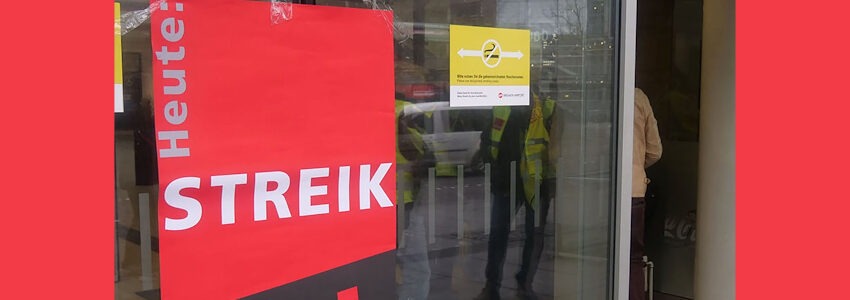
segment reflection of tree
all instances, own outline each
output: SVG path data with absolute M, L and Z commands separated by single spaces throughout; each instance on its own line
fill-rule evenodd
M 558 20 L 558 24 L 564 24 L 565 30 L 561 31 L 562 33 L 570 35 L 582 35 L 585 30 L 584 26 L 586 19 L 586 3 L 582 0 L 568 0 L 562 8 L 562 2 L 558 1 L 550 8 L 544 11 L 544 15 L 550 18 Z

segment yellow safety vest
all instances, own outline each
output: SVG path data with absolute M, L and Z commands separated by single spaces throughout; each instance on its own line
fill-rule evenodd
M 520 163 L 520 171 L 523 183 L 523 190 L 530 205 L 537 199 L 535 194 L 544 178 L 554 178 L 554 170 L 548 166 L 548 152 L 549 134 L 546 124 L 554 112 L 555 102 L 549 99 L 542 101 L 534 94 L 530 121 L 525 137 L 524 147 Z M 499 106 L 493 108 L 493 124 L 490 136 L 490 149 L 491 155 L 494 159 L 498 158 L 500 142 L 511 111 L 510 106 Z
M 397 138 L 397 143 L 396 147 L 398 176 L 397 183 L 400 195 L 405 203 L 412 203 L 416 192 L 413 187 L 415 178 L 413 173 L 410 169 L 410 161 L 402 155 Z M 422 137 L 422 133 L 419 129 L 412 127 L 404 127 L 405 132 L 401 133 L 410 135 L 412 142 L 418 153 L 419 158 L 423 158 L 425 151 L 425 144 Z M 414 108 L 410 102 L 399 100 L 395 100 L 395 111 L 397 120 L 403 116 L 405 107 L 409 105 Z M 398 125 L 395 129 L 398 130 Z M 399 132 L 396 133 L 398 137 Z

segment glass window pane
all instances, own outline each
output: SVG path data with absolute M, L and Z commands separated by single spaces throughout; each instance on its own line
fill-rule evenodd
M 617 0 L 412 0 L 408 1 L 379 1 L 381 8 L 392 8 L 395 18 L 395 87 L 397 104 L 409 106 L 398 119 L 398 152 L 405 159 L 397 164 L 398 235 L 397 288 L 399 299 L 472 299 L 482 294 L 498 292 L 506 300 L 518 294 L 535 294 L 541 299 L 610 299 L 614 248 L 612 243 L 613 217 L 617 91 Z M 123 36 L 126 113 L 116 116 L 117 257 L 120 278 L 116 281 L 116 299 L 154 299 L 158 293 L 157 202 L 156 159 L 152 141 L 150 24 L 146 23 Z M 506 121 L 499 126 L 499 110 L 492 107 L 454 108 L 449 106 L 449 24 L 530 30 L 531 86 L 533 105 L 512 107 Z M 543 117 L 546 141 L 542 148 L 533 148 L 530 140 L 541 136 L 529 135 L 533 113 L 551 103 L 552 110 Z M 361 0 L 315 0 L 316 5 L 367 8 L 371 5 Z M 147 1 L 121 1 L 124 12 L 146 8 Z M 494 127 L 504 126 L 501 139 L 495 144 Z M 539 180 L 523 180 L 538 173 Z

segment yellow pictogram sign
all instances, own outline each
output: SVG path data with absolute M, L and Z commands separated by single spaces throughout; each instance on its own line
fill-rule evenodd
M 452 107 L 469 106 L 529 105 L 529 84 L 530 60 L 528 55 L 530 47 L 530 30 L 450 25 L 450 72 L 451 94 L 450 103 Z
M 123 82 L 122 59 L 121 29 L 120 3 L 115 2 L 114 5 L 114 76 L 114 112 L 124 112 L 123 97 Z

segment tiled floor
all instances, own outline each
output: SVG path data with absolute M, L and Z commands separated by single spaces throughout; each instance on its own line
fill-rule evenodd
M 158 297 L 153 298 L 140 296 L 139 293 L 144 295 L 144 291 L 157 289 L 159 284 L 158 272 L 158 253 L 152 252 L 152 273 L 150 277 L 145 278 L 142 274 L 140 252 L 139 245 L 123 240 L 119 240 L 119 253 L 122 254 L 120 265 L 120 276 L 119 281 L 115 283 L 115 300 L 143 300 L 158 299 Z M 143 280 L 150 283 L 150 288 L 146 289 L 143 284 Z

